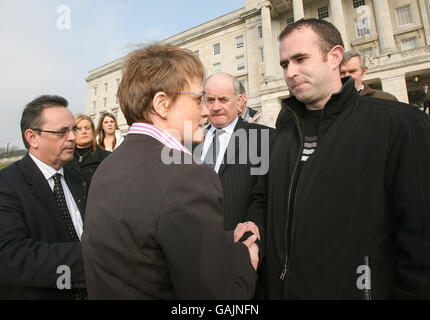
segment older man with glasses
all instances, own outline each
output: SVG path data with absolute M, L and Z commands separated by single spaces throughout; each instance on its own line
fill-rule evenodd
M 82 188 L 78 175 L 63 165 L 73 158 L 77 128 L 73 115 L 67 108 L 68 102 L 63 97 L 43 95 L 28 103 L 23 112 L 21 120 L 21 131 L 24 143 L 28 151 L 25 157 L 0 172 L 0 299 L 86 299 L 85 281 L 80 240 L 83 229 L 84 206 Z

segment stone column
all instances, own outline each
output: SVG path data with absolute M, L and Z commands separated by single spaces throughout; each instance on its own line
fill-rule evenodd
M 428 46 L 430 45 L 430 26 L 429 21 L 428 8 L 426 2 L 426 0 L 419 0 L 419 10 L 421 14 L 425 37 L 427 47 Z
M 263 42 L 264 65 L 265 73 L 265 80 L 270 80 L 274 77 L 275 73 L 274 62 L 273 39 L 272 30 L 270 8 L 271 3 L 267 1 L 262 4 L 261 12 L 262 20 Z
M 395 52 L 396 48 L 391 21 L 390 10 L 387 0 L 379 0 L 377 1 L 373 1 L 374 10 L 376 23 L 378 31 L 380 48 L 381 54 L 385 54 Z
M 341 0 L 330 0 L 330 6 L 333 19 L 333 23 L 339 31 L 341 34 L 344 43 L 345 49 L 346 50 L 350 50 L 350 45 L 345 26 L 344 12 L 342 2 Z
M 406 82 L 405 78 L 405 74 L 401 74 L 393 77 L 385 78 L 381 78 L 382 90 L 389 93 L 393 94 L 400 102 L 409 103 L 409 99 L 408 95 Z
M 293 0 L 293 5 L 294 21 L 296 21 L 300 19 L 304 18 L 304 13 L 303 0 Z

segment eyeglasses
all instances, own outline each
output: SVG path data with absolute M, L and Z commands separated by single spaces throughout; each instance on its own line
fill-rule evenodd
M 60 138 L 67 136 L 72 130 L 75 134 L 81 130 L 76 126 L 71 127 L 73 128 L 64 128 L 58 131 L 43 130 L 39 128 L 30 128 L 35 131 L 42 132 L 50 133 L 54 134 Z
M 174 93 L 184 94 L 188 94 L 196 96 L 200 97 L 199 98 L 199 105 L 203 105 L 203 102 L 205 93 L 203 92 L 190 92 L 178 91 Z

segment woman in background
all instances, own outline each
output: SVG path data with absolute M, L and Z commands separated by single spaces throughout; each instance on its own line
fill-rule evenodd
M 115 117 L 112 113 L 106 112 L 102 114 L 99 120 L 96 133 L 97 133 L 97 142 L 100 147 L 105 150 L 112 152 L 122 143 L 123 139 L 117 121 Z
M 111 152 L 102 149 L 97 145 L 95 135 L 95 127 L 91 118 L 85 115 L 79 113 L 75 115 L 75 121 L 77 126 L 76 143 L 73 160 L 66 165 L 78 172 L 81 177 L 83 187 L 85 191 L 85 196 L 88 192 L 89 186 L 93 175 L 99 165 Z

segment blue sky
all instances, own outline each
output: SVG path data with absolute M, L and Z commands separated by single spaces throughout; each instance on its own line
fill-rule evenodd
M 123 56 L 128 52 L 130 44 L 151 42 L 163 39 L 243 7 L 245 0 L 231 0 L 203 1 L 192 0 L 176 1 L 159 0 L 153 1 L 139 0 L 71 0 L 67 1 L 43 0 L 0 0 L 0 39 L 1 43 L 0 58 L 0 106 L 1 110 L 0 125 L 0 148 L 5 148 L 7 143 L 22 148 L 23 144 L 21 140 L 19 125 L 22 111 L 26 103 L 41 94 L 58 94 L 67 98 L 73 113 L 84 112 L 87 90 L 86 78 L 90 70 Z M 61 30 L 57 28 L 57 21 L 61 16 L 56 9 L 62 5 L 70 7 L 70 29 Z

